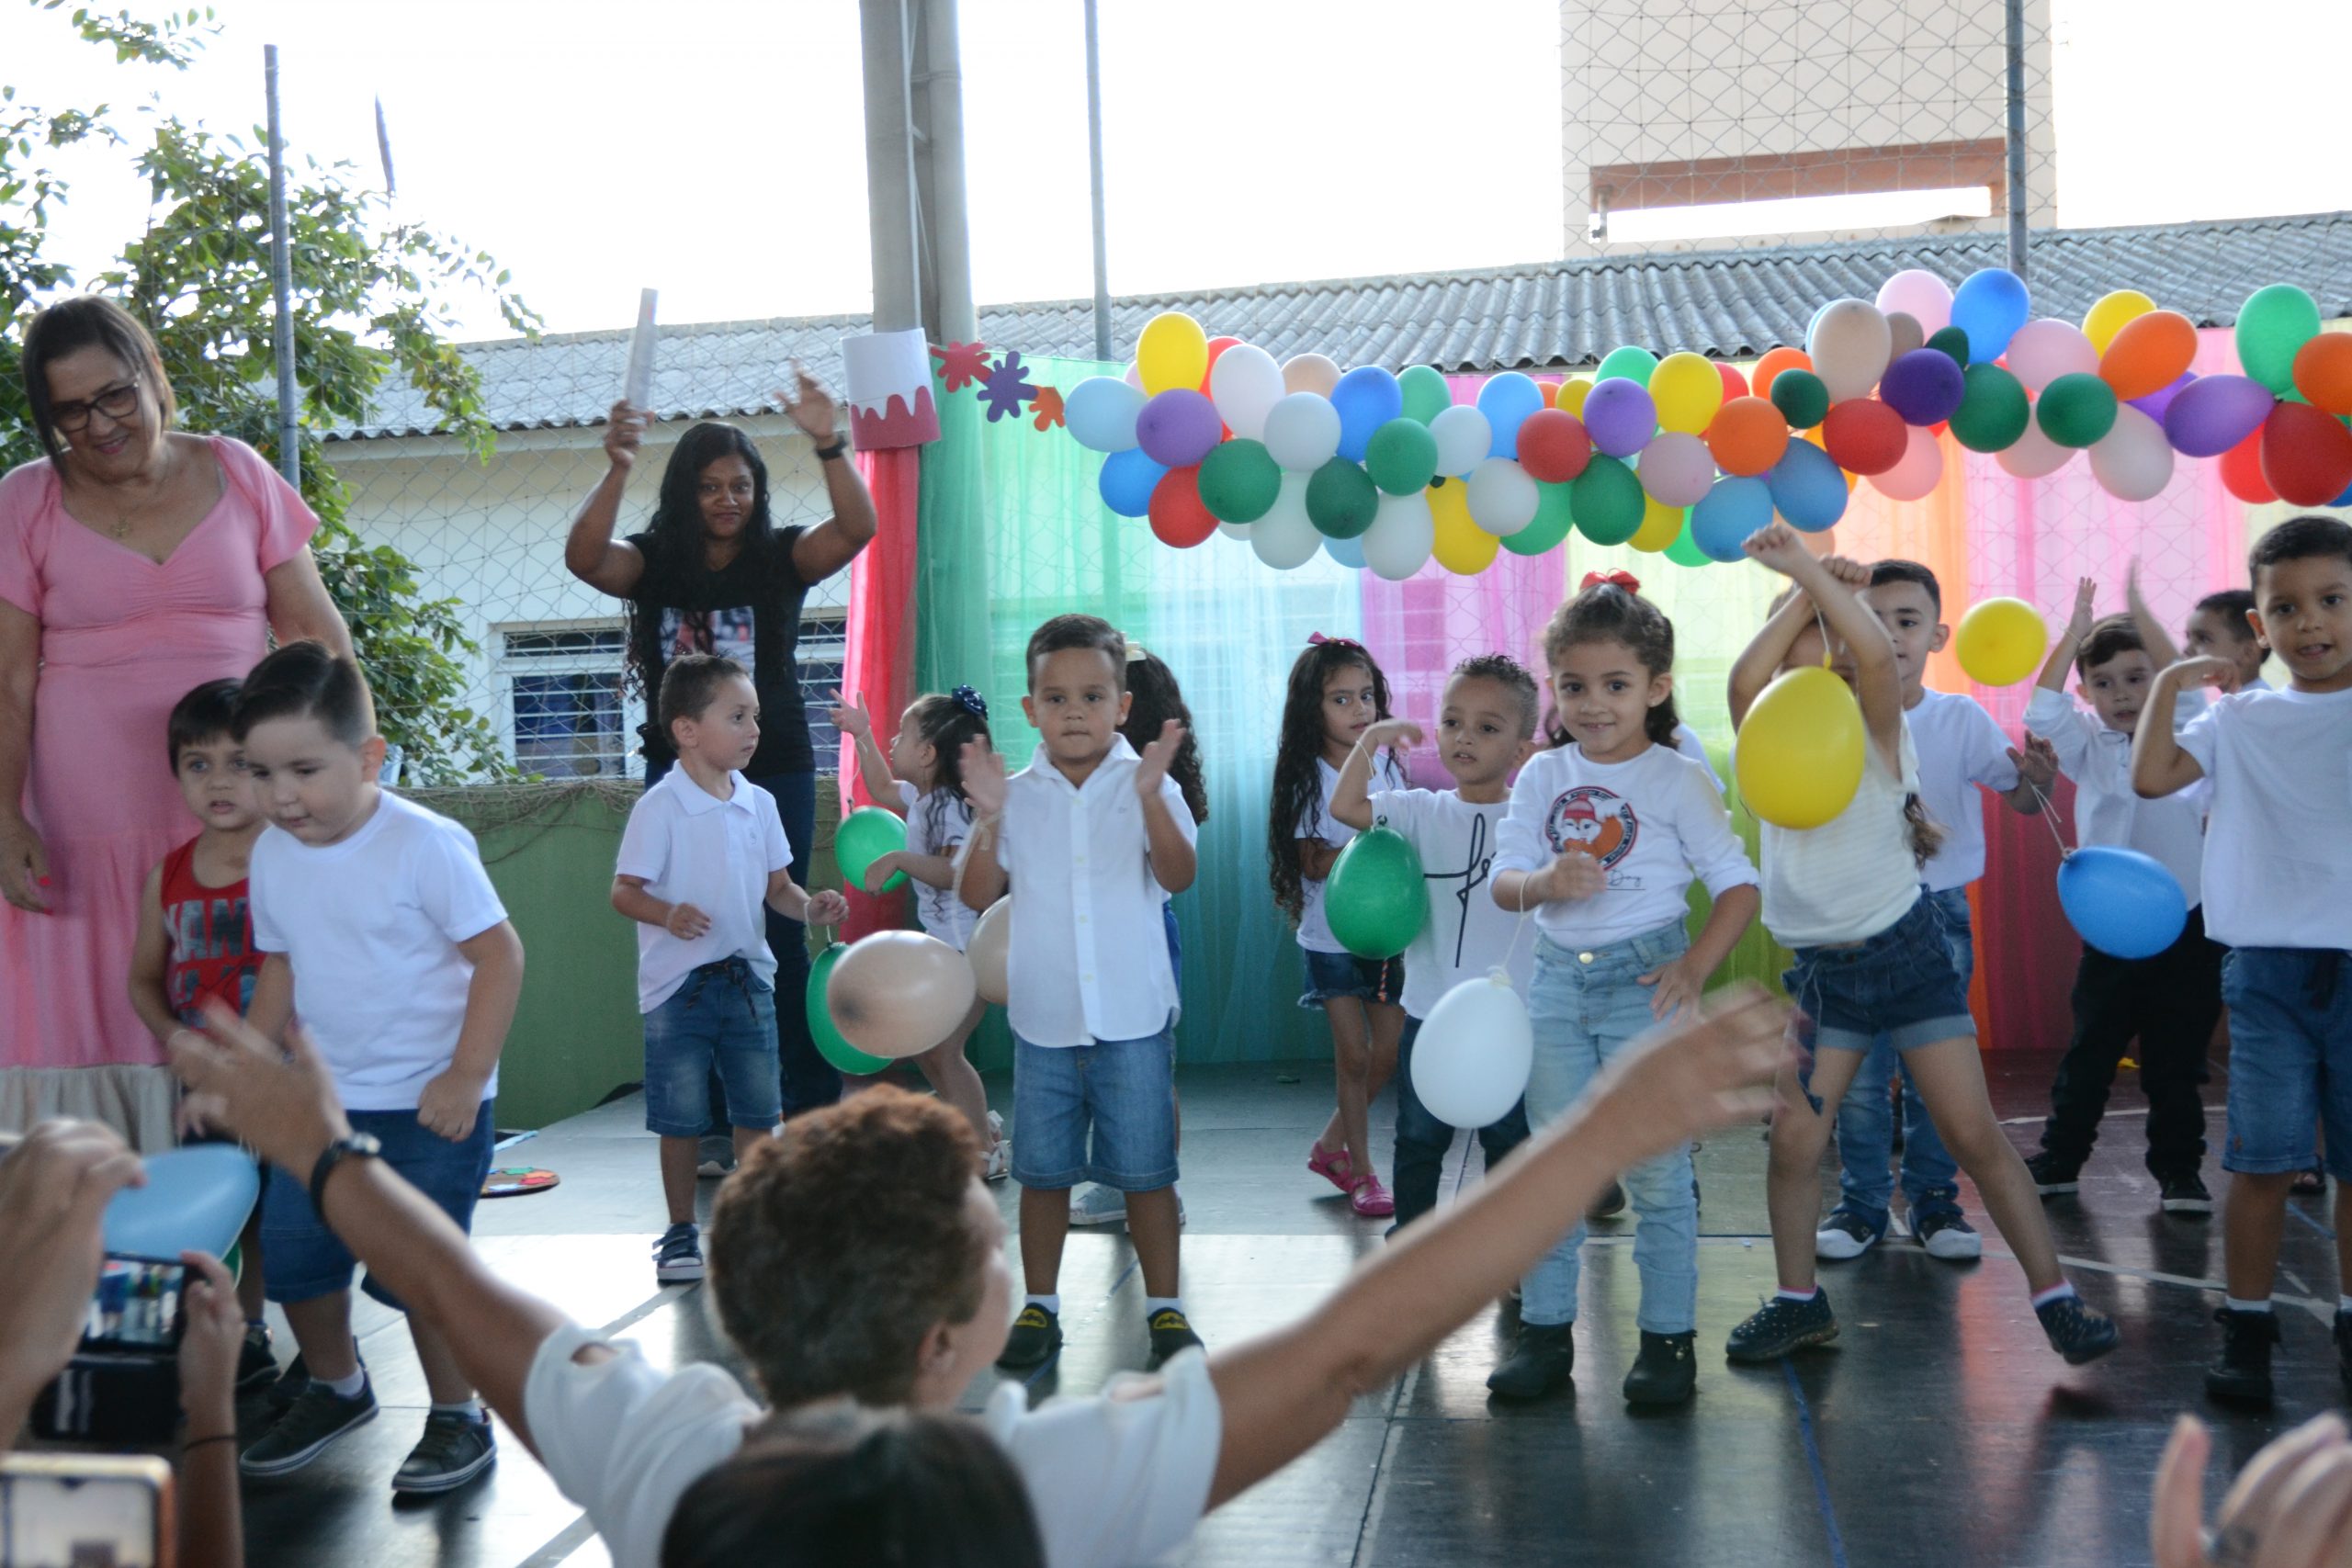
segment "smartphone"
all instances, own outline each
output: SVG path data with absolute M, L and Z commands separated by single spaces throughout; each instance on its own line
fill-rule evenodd
M 186 1325 L 182 1309 L 187 1270 L 178 1261 L 108 1253 L 88 1308 L 82 1345 L 85 1351 L 128 1350 L 144 1352 L 175 1351 Z
M 36 1453 L 0 1455 L 0 1568 L 50 1568 L 53 1564 L 107 1563 L 119 1568 L 174 1568 L 173 1474 L 168 1464 L 156 1457 Z

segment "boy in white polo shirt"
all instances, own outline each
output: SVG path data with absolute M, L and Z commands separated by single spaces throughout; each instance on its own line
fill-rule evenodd
M 2158 668 L 2143 627 L 2127 615 L 2094 620 L 2095 581 L 2081 581 L 2072 618 L 2050 654 L 2024 716 L 2028 729 L 2052 742 L 2063 772 L 2075 783 L 2075 818 L 2077 844 L 2122 846 L 2151 856 L 2175 875 L 2188 904 L 2188 922 L 2172 946 L 2151 958 L 2123 960 L 2085 944 L 2073 993 L 2074 1036 L 2054 1077 L 2041 1150 L 2026 1161 L 2043 1196 L 2076 1191 L 2119 1063 L 2134 1040 L 2148 1103 L 2146 1165 L 2159 1183 L 2161 1209 L 2171 1213 L 2210 1213 L 2212 1201 L 2199 1174 L 2205 1149 L 2202 1098 L 2210 1041 L 2221 1011 L 2221 949 L 2205 935 L 2201 895 L 2203 820 L 2210 786 L 2202 781 L 2161 800 L 2142 800 L 2131 785 L 2131 743 Z M 2063 694 L 2069 667 L 2079 671 L 2078 691 L 2093 710 L 2086 714 Z
M 1140 757 L 1117 732 L 1129 705 L 1125 637 L 1098 617 L 1067 614 L 1047 621 L 1029 638 L 1023 713 L 1041 736 L 1031 764 L 1008 780 L 1002 758 L 981 740 L 965 748 L 964 792 L 981 819 L 971 833 L 962 895 L 974 909 L 986 909 L 1012 885 L 1017 892 L 1008 953 L 1009 1018 L 1015 1038 L 1015 1147 L 1012 1178 L 1021 1185 L 1020 1235 L 1027 1297 L 998 1364 L 1014 1370 L 1044 1364 L 1060 1346 L 1058 1269 L 1069 1224 L 1069 1189 L 1088 1179 L 1126 1193 L 1127 1225 L 1143 1273 L 1152 1368 L 1198 1341 L 1179 1298 L 1179 1230 L 1172 1025 L 1180 999 L 1165 935 L 1163 896 L 1185 891 L 1195 876 L 1195 823 L 1168 770 L 1184 734 L 1172 718 Z
M 699 1281 L 705 1272 L 695 1213 L 699 1135 L 709 1122 L 708 1083 L 714 1068 L 721 1080 L 738 1161 L 778 1123 L 782 1108 L 773 982 L 777 960 L 766 943 L 763 905 L 790 920 L 830 925 L 846 914 L 845 899 L 830 890 L 812 897 L 790 879 L 793 853 L 773 797 L 740 772 L 759 746 L 759 697 L 748 671 L 729 659 L 697 653 L 673 660 L 664 673 L 657 701 L 658 720 L 673 742 L 679 761 L 634 806 L 621 842 L 610 899 L 615 909 L 638 923 L 639 1006 L 644 1017 L 646 1124 L 657 1136 L 669 1227 L 655 1246 L 657 1283 Z

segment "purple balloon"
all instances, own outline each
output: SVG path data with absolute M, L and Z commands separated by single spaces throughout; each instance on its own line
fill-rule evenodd
M 1897 412 L 1907 424 L 1923 427 L 1949 418 L 1960 405 L 1967 387 L 1963 369 L 1953 358 L 1939 350 L 1919 348 L 1897 356 L 1883 372 L 1879 389 L 1880 399 Z
M 1181 468 L 1199 463 L 1221 439 L 1223 424 L 1210 399 L 1194 389 L 1179 388 L 1163 390 L 1150 399 L 1137 415 L 1136 431 L 1138 444 L 1147 457 L 1167 468 Z
M 2180 392 L 2199 378 L 2193 372 L 2186 372 L 2165 388 L 2141 398 L 2130 400 L 2130 404 L 2162 424 L 2172 403 Z
M 1657 430 L 1657 422 L 1655 403 L 1645 388 L 1629 379 L 1615 378 L 1595 383 L 1586 400 L 1581 417 L 1596 449 L 1616 458 L 1633 456 L 1645 446 Z
M 2278 400 L 2268 388 L 2245 376 L 2221 374 L 2200 377 L 2175 395 L 2163 419 L 2166 435 L 2178 453 L 2193 457 L 2214 457 L 2229 451 L 2262 425 Z

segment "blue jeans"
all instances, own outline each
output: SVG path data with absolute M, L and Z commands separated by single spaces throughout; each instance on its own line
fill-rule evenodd
M 2313 1168 L 2318 1162 L 2312 1144 L 2315 1122 L 2324 1134 L 2325 1168 L 2340 1182 L 2352 1180 L 2352 952 L 2323 949 L 2239 948 L 2224 959 L 2222 994 L 2230 1010 L 2232 1040 L 2223 1168 L 2234 1173 L 2278 1175 Z
M 1884 1224 L 1894 1185 L 1892 1167 L 1893 1118 L 1888 1085 L 1899 1056 L 1890 1037 L 1882 1032 L 1864 1055 L 1853 1081 L 1838 1108 L 1836 1127 L 1840 1163 L 1840 1208 L 1861 1214 L 1876 1224 Z M 1902 1083 L 1905 1139 L 1901 1179 L 1913 1224 L 1932 1212 L 1960 1213 L 1956 1163 L 1943 1145 L 1907 1073 Z M 1926 894 L 1944 922 L 1946 939 L 1964 994 L 1973 975 L 1973 926 L 1964 887 Z
M 1039 1046 L 1015 1036 L 1012 1179 L 1025 1189 L 1065 1190 L 1089 1179 L 1125 1193 L 1171 1187 L 1178 1179 L 1172 1030 L 1167 1023 L 1154 1035 L 1069 1047 Z
M 1689 948 L 1686 929 L 1680 921 L 1602 948 L 1568 951 L 1546 938 L 1539 940 L 1528 1000 L 1534 1038 L 1533 1060 L 1524 1104 L 1532 1126 L 1546 1126 L 1565 1115 L 1606 1063 L 1659 1022 L 1651 1013 L 1652 990 L 1635 978 L 1678 958 Z M 1695 1330 L 1697 1209 L 1690 1146 L 1686 1144 L 1634 1168 L 1622 1179 L 1638 1219 L 1633 1251 L 1641 1286 L 1638 1328 L 1663 1336 Z M 1587 1228 L 1580 1213 L 1575 1227 L 1522 1281 L 1521 1322 L 1552 1326 L 1576 1320 L 1581 1249 Z
M 700 966 L 688 973 L 679 988 L 643 1019 L 645 1037 L 645 1112 L 647 1130 L 664 1137 L 696 1138 L 712 1123 L 714 1108 L 733 1126 L 764 1133 L 775 1127 L 781 1112 L 773 990 L 740 955 Z M 724 1088 L 723 1102 L 712 1102 L 707 1085 L 714 1073 Z
M 1393 1232 L 1435 1208 L 1443 1164 L 1451 1150 L 1455 1129 L 1428 1111 L 1413 1089 L 1412 1052 L 1423 1021 L 1408 1014 L 1404 1022 L 1394 1079 L 1396 1094 L 1393 1190 L 1395 1211 Z M 1530 1135 L 1524 1098 L 1499 1120 L 1476 1133 L 1490 1169 Z

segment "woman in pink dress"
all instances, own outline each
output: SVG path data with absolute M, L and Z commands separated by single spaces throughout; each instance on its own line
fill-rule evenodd
M 179 696 L 202 681 L 243 676 L 266 650 L 271 628 L 283 639 L 314 637 L 347 653 L 350 639 L 307 547 L 318 521 L 294 491 L 246 445 L 170 431 L 175 401 L 153 341 L 137 321 L 105 299 L 82 295 L 39 313 L 27 329 L 22 365 L 35 430 L 50 456 L 0 477 L 0 1129 L 23 1128 L 45 1115 L 70 1114 L 110 1122 L 142 1150 L 170 1145 L 176 1093 L 158 1046 L 129 1002 L 128 976 L 146 873 L 193 831 L 167 761 L 165 716 Z

